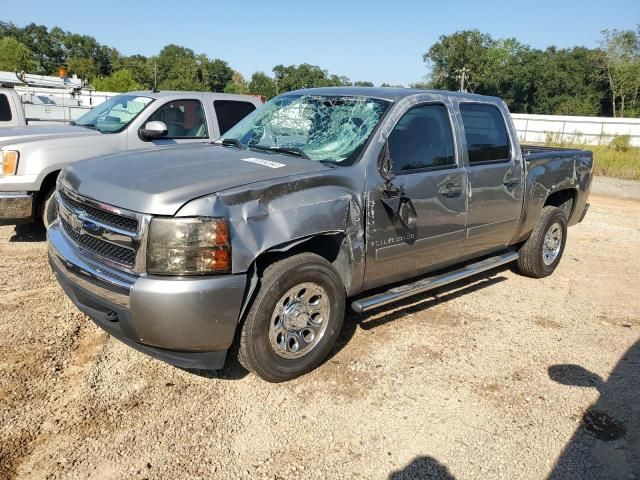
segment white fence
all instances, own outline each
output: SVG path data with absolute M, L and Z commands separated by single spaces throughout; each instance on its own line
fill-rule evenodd
M 640 146 L 640 118 L 621 118 L 547 115 L 521 114 L 512 115 L 520 142 L 543 143 L 550 136 L 554 142 L 581 143 L 588 145 L 607 145 L 615 137 L 621 135 L 630 135 L 630 145 Z

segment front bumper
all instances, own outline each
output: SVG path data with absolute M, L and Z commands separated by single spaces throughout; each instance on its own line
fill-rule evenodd
M 219 369 L 223 367 L 227 351 L 233 341 L 246 284 L 246 275 L 224 275 L 212 277 L 180 278 L 132 276 L 96 263 L 77 250 L 69 241 L 56 220 L 47 231 L 50 263 L 60 284 L 77 308 L 89 316 L 99 326 L 112 335 L 135 349 L 171 364 L 185 368 Z
M 22 221 L 31 219 L 33 212 L 33 194 L 26 192 L 6 192 L 0 191 L 0 220 Z

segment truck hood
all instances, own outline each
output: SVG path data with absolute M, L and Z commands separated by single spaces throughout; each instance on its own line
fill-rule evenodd
M 86 128 L 69 125 L 35 125 L 33 126 L 0 128 L 0 145 L 3 145 L 16 142 L 15 140 L 23 141 L 55 136 L 73 136 L 100 135 L 100 132 Z
M 326 170 L 331 168 L 320 163 L 295 156 L 239 149 L 212 144 L 164 148 L 160 151 L 150 150 L 127 152 L 105 156 L 72 164 L 66 167 L 61 176 L 63 185 L 84 196 L 118 207 L 142 213 L 158 215 L 174 215 L 183 205 L 191 200 L 228 189 L 261 181 Z

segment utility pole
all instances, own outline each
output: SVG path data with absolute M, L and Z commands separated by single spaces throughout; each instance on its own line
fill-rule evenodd
M 459 90 L 460 92 L 464 92 L 466 91 L 465 84 L 467 80 L 470 73 L 470 70 L 465 66 L 463 66 L 463 68 L 456 71 L 457 74 L 456 77 L 460 82 Z
M 153 92 L 157 92 L 157 61 L 154 60 L 154 81 Z

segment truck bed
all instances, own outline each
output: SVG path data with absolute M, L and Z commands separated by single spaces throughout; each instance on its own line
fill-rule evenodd
M 557 147 L 553 147 L 537 145 L 521 145 L 521 151 L 524 158 L 528 161 L 541 158 L 556 157 L 562 157 L 580 155 L 591 155 L 591 152 L 587 150 L 574 148 Z

